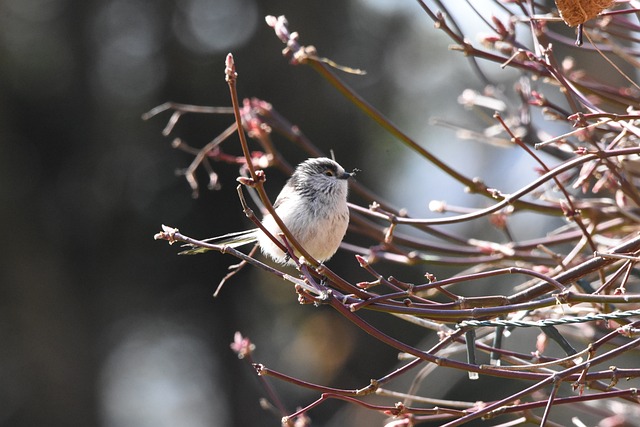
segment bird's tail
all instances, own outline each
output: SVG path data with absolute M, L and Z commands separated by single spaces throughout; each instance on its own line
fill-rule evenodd
M 221 246 L 227 246 L 235 248 L 248 244 L 256 242 L 257 238 L 258 229 L 251 229 L 249 230 L 235 232 L 203 240 L 205 242 Z M 193 248 L 178 253 L 181 255 L 192 255 L 206 252 L 212 249 L 210 249 L 189 244 L 183 246 Z

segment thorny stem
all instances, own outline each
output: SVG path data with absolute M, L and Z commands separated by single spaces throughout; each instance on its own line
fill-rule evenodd
M 486 195 L 486 186 L 479 182 L 469 178 L 451 168 L 413 140 L 403 132 L 371 104 L 355 92 L 332 72 L 326 62 L 317 57 L 309 48 L 299 45 L 297 39 L 290 35 L 278 33 L 276 28 L 277 35 L 288 44 L 288 50 L 284 52 L 293 55 L 295 64 L 308 64 L 352 103 L 370 117 L 377 123 L 400 141 L 456 180 L 466 186 L 471 191 Z M 278 18 L 278 23 L 271 26 L 284 25 L 283 31 L 288 31 L 285 20 Z M 271 21 L 275 21 L 276 17 L 271 17 Z
M 561 381 L 557 381 L 553 383 L 551 392 L 548 398 L 547 404 L 544 411 L 542 418 L 540 422 L 540 426 L 546 426 L 554 401 L 559 390 L 560 384 L 561 386 Z
M 456 33 L 451 29 L 447 22 L 446 16 L 441 12 L 433 12 L 427 4 L 422 0 L 417 0 L 420 6 L 434 22 L 435 28 L 441 30 L 451 38 L 457 44 L 449 48 L 452 50 L 462 51 L 465 56 L 488 60 L 500 64 L 507 62 L 509 58 L 478 49 L 466 40 L 463 36 Z M 535 67 L 532 62 L 525 62 L 515 59 L 509 60 L 509 65 L 515 68 L 524 70 L 543 77 L 550 77 L 549 71 L 539 67 Z
M 558 166 L 514 193 L 507 195 L 497 195 L 502 201 L 484 209 L 479 209 L 472 213 L 449 217 L 448 218 L 420 219 L 397 218 L 394 220 L 401 224 L 412 224 L 435 225 L 450 224 L 468 221 L 479 218 L 498 211 L 503 208 L 511 204 L 516 200 L 536 189 L 546 182 L 553 179 L 557 175 L 570 170 L 584 163 L 601 158 L 612 157 L 624 155 L 640 154 L 640 147 L 606 151 L 601 153 L 587 154 L 583 156 L 572 159 Z M 371 216 L 389 220 L 389 216 L 375 212 L 370 211 L 367 213 Z
M 531 297 L 523 298 L 522 294 L 532 294 L 539 296 L 549 291 L 550 283 L 560 284 L 571 278 L 576 281 L 576 271 L 586 274 L 596 265 L 600 268 L 608 263 L 613 263 L 616 259 L 606 258 L 594 258 L 584 263 L 590 268 L 585 272 L 585 266 L 568 270 L 562 273 L 554 279 L 545 278 L 543 283 L 530 287 L 526 291 L 515 294 L 510 297 L 475 297 L 465 298 L 452 303 L 430 304 L 415 302 L 408 306 L 386 298 L 375 297 L 375 302 L 363 305 L 370 309 L 395 313 L 413 314 L 443 321 L 450 321 L 498 316 L 520 310 L 530 310 L 536 308 L 548 307 L 557 304 L 559 296 L 553 296 L 532 301 Z M 192 245 L 231 254 L 280 277 L 289 280 L 294 279 L 289 276 L 252 258 L 245 254 L 227 246 L 220 246 L 197 240 L 183 235 L 173 228 L 165 227 L 164 231 L 156 235 L 156 239 L 168 240 L 170 242 L 180 241 Z M 565 303 L 588 302 L 631 303 L 640 301 L 640 296 L 636 297 L 624 295 L 591 295 L 566 292 L 560 296 Z M 538 273 L 519 270 L 514 268 L 493 272 L 481 273 L 475 277 L 487 276 L 517 272 L 531 274 L 539 277 Z M 344 310 L 349 310 L 334 297 L 329 300 L 335 308 L 337 303 Z M 434 287 L 430 284 L 414 287 L 415 292 Z M 401 350 L 421 358 L 422 352 L 416 353 L 406 349 Z M 357 307 L 354 302 L 344 301 L 351 307 L 350 311 Z M 373 296 L 360 290 L 360 294 L 369 298 Z M 631 242 L 639 246 L 640 236 Z M 443 282 L 455 284 L 456 278 Z M 622 250 L 631 245 L 627 244 L 620 247 Z M 291 280 L 295 284 L 299 284 L 300 280 Z M 519 302 L 521 300 L 529 302 Z M 442 281 L 439 286 L 443 285 Z
M 640 378 L 640 369 L 615 367 L 593 372 L 593 366 L 638 348 L 640 339 L 628 340 L 638 332 L 633 309 L 616 318 L 616 311 L 640 302 L 640 294 L 628 292 L 637 283 L 634 274 L 640 248 L 638 205 L 638 128 L 637 95 L 633 90 L 590 80 L 563 63 L 548 41 L 572 44 L 546 27 L 548 19 L 541 14 L 542 5 L 527 0 L 502 9 L 511 17 L 510 23 L 527 22 L 534 42 L 532 50 L 515 40 L 515 28 L 487 18 L 473 8 L 499 40 L 513 46 L 497 55 L 472 46 L 453 19 L 418 1 L 434 22 L 475 65 L 480 58 L 523 71 L 533 84 L 535 78 L 564 95 L 567 106 L 554 103 L 523 89 L 521 113 L 535 105 L 561 123 L 574 124 L 576 129 L 555 138 L 537 133 L 532 139 L 556 144 L 564 152 L 563 163 L 549 167 L 511 130 L 524 124 L 531 133 L 537 129 L 523 119 L 513 123 L 496 116 L 507 133 L 541 165 L 544 174 L 512 194 L 503 194 L 445 164 L 413 140 L 337 77 L 328 65 L 334 62 L 317 56 L 312 48 L 298 45 L 297 35 L 276 32 L 287 44 L 289 60 L 310 65 L 352 103 L 407 146 L 474 192 L 497 199 L 498 203 L 480 210 L 451 207 L 437 212 L 463 213 L 445 218 L 414 218 L 386 203 L 373 203 L 368 209 L 352 203 L 350 232 L 375 243 L 343 242 L 343 247 L 356 253 L 359 264 L 374 280 L 354 283 L 307 256 L 277 217 L 263 189 L 264 173 L 255 169 L 242 126 L 235 84 L 236 75 L 232 56 L 226 62 L 233 109 L 225 111 L 168 102 L 148 112 L 145 119 L 168 109 L 175 109 L 163 132 L 169 134 L 183 113 L 234 112 L 249 176 L 242 184 L 253 187 L 284 233 L 284 239 L 272 238 L 292 254 L 298 250 L 312 266 L 298 262 L 299 277 L 288 275 L 234 249 L 189 238 L 166 226 L 156 237 L 231 254 L 294 285 L 302 301 L 328 305 L 365 332 L 415 359 L 359 389 L 345 390 L 313 384 L 262 367 L 262 373 L 323 394 L 292 416 L 304 413 L 330 399 L 340 399 L 414 423 L 455 418 L 445 426 L 460 425 L 477 418 L 518 412 L 524 421 L 552 425 L 551 408 L 558 405 L 617 397 L 637 404 L 636 389 L 615 390 L 619 378 Z M 466 412 L 450 409 L 426 409 L 409 406 L 429 372 L 444 367 L 535 383 L 496 402 L 468 405 Z M 508 233 L 501 235 L 506 242 L 465 238 L 432 226 L 459 223 L 497 213 L 505 218 L 514 211 L 529 210 L 535 214 L 563 215 L 575 222 L 548 235 L 518 242 Z M 504 333 L 517 332 L 518 320 L 527 320 L 530 327 L 554 320 L 592 323 L 554 328 L 554 339 L 566 343 L 577 336 L 591 341 L 585 350 L 590 358 L 584 363 L 576 362 L 574 356 L 558 359 L 542 354 L 544 345 L 535 353 L 502 349 L 494 331 L 495 318 L 510 322 Z M 618 17 L 618 10 L 596 24 L 584 23 L 605 44 L 592 50 L 612 52 L 637 69 L 637 49 L 612 43 L 614 38 L 637 42 L 640 26 Z M 374 270 L 372 262 L 386 259 L 406 266 L 439 262 L 448 265 L 473 264 L 471 272 L 438 280 L 430 274 L 426 283 L 416 285 L 382 274 L 384 266 Z M 441 340 L 427 350 L 414 346 L 371 324 L 359 309 L 390 313 L 419 327 L 436 330 Z M 394 407 L 363 402 L 358 398 L 381 390 L 380 386 L 418 367 L 422 367 L 403 403 Z M 448 289 L 449 285 L 471 284 L 473 280 L 509 274 L 530 276 L 525 283 L 515 283 L 513 294 L 465 297 L 465 288 Z M 306 152 L 316 156 L 321 153 L 301 132 L 269 108 L 264 109 L 262 122 L 286 135 Z M 468 330 L 478 335 L 468 342 L 470 348 L 499 355 L 508 366 L 492 366 L 456 361 L 451 355 L 460 351 Z M 247 130 L 263 149 L 270 165 L 290 168 L 273 145 L 267 132 L 255 136 Z M 192 180 L 199 164 L 213 174 L 207 155 L 213 147 L 208 145 L 201 150 L 185 149 L 197 157 L 188 170 Z M 601 392 L 588 395 L 560 397 L 560 384 L 569 382 Z M 535 193 L 543 184 L 553 181 L 562 193 L 567 206 Z M 443 241 L 433 241 L 401 232 L 405 224 Z M 351 187 L 369 203 L 381 199 L 357 183 Z M 544 388 L 550 391 L 547 399 L 530 402 L 518 401 Z M 573 188 L 593 191 L 589 195 L 569 194 L 569 178 L 577 175 Z M 625 115 L 604 111 L 606 104 L 622 109 L 631 106 Z M 587 339 L 581 327 L 594 329 L 594 339 Z M 530 410 L 545 407 L 542 418 L 537 418 Z M 259 222 L 243 202 L 247 214 L 259 227 Z M 435 1 L 436 6 L 446 13 L 444 2 Z M 534 201 L 520 200 L 529 194 Z M 606 320 L 591 320 L 592 314 Z M 612 330 L 602 336 L 604 327 Z M 600 273 L 600 283 L 593 277 Z
M 168 227 L 163 225 L 163 231 L 157 233 L 154 237 L 155 240 L 165 240 L 172 244 L 176 242 L 182 242 L 192 246 L 205 248 L 219 252 L 224 254 L 227 253 L 237 257 L 244 261 L 269 273 L 281 278 L 286 279 L 287 275 L 279 270 L 269 266 L 246 254 L 228 246 L 224 245 L 223 246 L 212 244 L 183 235 L 177 228 Z
M 286 416 L 288 412 L 285 407 L 284 403 L 282 401 L 274 388 L 266 378 L 259 374 L 258 373 L 258 378 L 269 397 L 273 403 L 276 407 L 282 417 Z M 243 354 L 243 358 L 247 363 L 255 368 L 257 366 L 253 361 L 252 357 L 251 352 L 247 352 L 247 354 Z M 285 423 L 289 427 L 295 427 L 292 421 Z
M 242 120 L 236 88 L 237 74 L 234 60 L 232 55 L 228 53 L 225 63 L 225 72 L 226 80 L 229 86 L 231 99 L 239 137 L 242 149 L 251 178 L 256 185 L 260 181 L 253 164 L 242 124 Z
M 517 372 L 503 371 L 498 368 L 472 365 L 454 360 L 435 356 L 437 349 L 432 349 L 426 352 L 421 351 L 402 342 L 382 332 L 357 316 L 341 304 L 335 296 L 330 293 L 328 303 L 354 324 L 380 341 L 385 343 L 401 351 L 405 352 L 425 361 L 437 364 L 439 366 L 444 366 L 464 370 L 468 372 L 476 372 L 484 374 L 505 377 L 535 378 L 540 377 L 546 378 L 547 376 L 534 373 Z M 463 330 L 459 330 L 439 343 L 440 347 L 443 343 L 451 340 L 463 333 Z M 575 371 L 567 371 L 571 374 Z M 566 374 L 568 379 L 570 374 Z
M 575 282 L 583 277 L 615 262 L 616 260 L 608 258 L 608 259 L 598 257 L 594 257 L 581 264 L 567 270 L 554 277 L 556 281 L 567 285 Z M 538 297 L 550 291 L 548 283 L 540 283 L 529 288 L 510 297 L 510 301 L 514 303 L 525 301 Z M 614 253 L 622 253 L 635 252 L 640 250 L 640 236 L 636 236 L 628 241 L 610 249 L 609 252 Z
M 575 373 L 581 370 L 585 367 L 601 363 L 613 357 L 619 352 L 624 352 L 627 348 L 613 350 L 589 361 L 564 370 L 551 376 L 542 375 L 542 380 L 537 384 L 524 391 L 517 396 L 510 396 L 513 401 L 542 387 L 551 382 L 555 383 L 562 380 L 569 380 L 575 377 Z M 375 388 L 368 387 L 357 390 L 346 390 L 332 389 L 307 383 L 285 375 L 268 370 L 261 365 L 258 370 L 261 374 L 267 374 L 292 383 L 317 390 L 334 394 L 337 396 L 361 396 L 373 392 L 384 380 L 372 382 Z M 351 318 L 352 315 L 342 312 L 353 321 L 354 321 L 366 331 L 381 339 L 376 330 L 356 319 Z M 455 363 L 447 359 L 438 358 L 433 361 L 442 366 L 451 366 L 455 367 Z M 503 405 L 493 404 L 490 409 L 484 410 L 480 413 L 476 412 L 473 419 L 483 414 Z M 633 348 L 640 344 L 640 339 L 627 344 L 625 347 Z M 483 373 L 496 373 L 502 370 L 494 370 L 490 369 L 482 370 Z M 311 409 L 315 404 L 308 406 L 305 410 Z M 435 353 L 435 348 L 427 353 Z M 455 423 L 446 425 L 459 425 Z M 506 403 L 504 400 L 498 403 Z M 298 411 L 295 415 L 302 413 Z M 393 343 L 393 339 L 388 342 Z M 459 419 L 462 420 L 468 417 Z
M 186 113 L 213 114 L 233 114 L 233 109 L 228 107 L 220 107 L 200 106 L 176 103 L 174 102 L 166 102 L 141 115 L 143 120 L 148 120 L 160 113 L 169 110 L 173 110 L 172 116 L 161 133 L 166 136 L 170 134 L 182 115 Z
M 317 400 L 306 407 L 299 410 L 289 416 L 284 418 L 285 421 L 298 416 L 306 412 L 322 403 L 326 400 L 331 399 L 337 399 L 342 400 L 359 405 L 368 409 L 384 413 L 389 416 L 398 417 L 404 414 L 429 414 L 434 415 L 439 414 L 449 415 L 445 418 L 451 418 L 454 416 L 460 416 L 464 414 L 464 412 L 456 409 L 440 408 L 427 409 L 407 407 L 401 404 L 397 404 L 394 406 L 388 406 L 376 405 L 364 402 L 358 399 L 340 394 L 323 393 Z
M 628 390 L 607 391 L 600 393 L 593 393 L 581 396 L 557 397 L 553 400 L 553 406 L 598 400 L 610 399 L 623 397 L 629 400 L 634 400 L 638 392 L 634 389 Z M 491 418 L 498 415 L 502 415 L 510 413 L 516 413 L 547 406 L 549 402 L 549 399 L 542 401 L 537 401 L 514 404 L 505 406 L 486 416 L 486 418 Z
M 414 141 L 407 135 L 403 132 L 379 111 L 356 93 L 333 73 L 326 64 L 311 57 L 307 59 L 312 68 L 320 74 L 351 102 L 353 103 L 370 117 L 378 124 L 410 148 L 432 163 L 439 169 L 446 173 L 459 182 L 467 187 L 471 192 L 485 194 L 487 193 L 485 185 L 480 182 L 467 177 L 447 165 Z
M 205 160 L 208 153 L 225 140 L 238 129 L 235 123 L 230 126 L 213 140 L 207 144 L 195 155 L 194 159 L 187 169 L 183 172 L 192 189 L 194 197 L 197 197 L 198 193 L 198 186 L 195 175 L 196 170 L 202 163 Z
M 575 206 L 572 198 L 560 180 L 557 176 L 553 176 L 553 179 L 556 185 L 563 194 L 566 202 L 569 206 L 569 210 L 565 210 L 565 215 L 568 219 L 573 220 L 582 232 L 592 251 L 596 251 L 597 248 L 581 217 L 581 213 Z M 512 140 L 539 164 L 546 174 L 552 171 L 549 168 L 520 138 L 516 136 L 502 118 L 499 113 L 495 112 L 494 116 L 510 136 Z M 600 271 L 601 282 L 605 282 L 604 272 Z
M 453 427 L 461 425 L 473 419 L 476 419 L 498 410 L 507 404 L 530 394 L 550 384 L 566 379 L 571 375 L 582 370 L 586 364 L 595 365 L 606 361 L 612 358 L 616 355 L 625 351 L 636 347 L 640 345 L 640 337 L 628 343 L 610 351 L 602 355 L 596 357 L 589 361 L 581 363 L 549 376 L 535 384 L 508 397 L 494 403 L 490 404 L 479 410 L 444 425 L 441 427 Z
M 257 192 L 266 210 L 270 213 L 290 244 L 304 257 L 306 261 L 312 265 L 317 267 L 320 263 L 311 256 L 300 244 L 286 226 L 275 210 L 269 199 L 264 189 L 263 184 L 266 179 L 264 174 L 258 175 L 253 165 L 244 130 L 243 130 L 238 98 L 236 87 L 237 74 L 234 60 L 232 54 L 227 54 L 225 73 L 229 87 L 238 132 L 242 148 L 253 185 Z M 273 241 L 278 242 L 273 237 L 269 234 Z M 292 252 L 289 256 L 295 256 Z
M 346 390 L 323 386 L 305 381 L 296 378 L 268 368 L 261 364 L 253 364 L 254 368 L 259 376 L 267 376 L 308 389 L 318 391 L 322 393 L 329 393 L 338 394 L 346 396 L 365 396 L 375 392 L 376 388 L 372 386 L 361 389 Z

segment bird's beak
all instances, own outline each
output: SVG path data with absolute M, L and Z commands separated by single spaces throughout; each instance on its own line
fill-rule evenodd
M 338 178 L 343 179 L 347 179 L 355 176 L 357 172 L 361 172 L 360 171 L 359 169 L 353 169 L 352 172 L 343 172 L 345 173 Z

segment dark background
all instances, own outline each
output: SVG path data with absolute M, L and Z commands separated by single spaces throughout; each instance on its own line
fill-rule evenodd
M 186 181 L 173 171 L 187 166 L 192 157 L 169 146 L 176 135 L 198 148 L 204 145 L 232 122 L 231 116 L 185 116 L 169 139 L 161 135 L 168 113 L 143 122 L 140 115 L 164 101 L 221 106 L 230 105 L 228 88 L 224 80 L 224 57 L 233 51 L 239 74 L 239 97 L 258 97 L 269 102 L 324 150 L 333 149 L 344 167 L 363 169 L 357 179 L 405 206 L 419 202 L 423 213 L 429 198 L 421 186 L 410 188 L 392 184 L 406 174 L 400 162 L 408 153 L 360 113 L 308 67 L 290 67 L 280 53 L 283 46 L 264 22 L 265 14 L 285 14 L 305 44 L 312 44 L 336 62 L 369 71 L 366 77 L 342 75 L 359 93 L 411 132 L 442 136 L 426 124 L 433 112 L 443 114 L 464 87 L 477 85 L 460 54 L 445 63 L 446 42 L 416 5 L 395 8 L 384 2 L 334 1 L 311 2 L 232 0 L 131 1 L 0 0 L 0 217 L 4 238 L 0 269 L 0 426 L 172 426 L 279 425 L 279 417 L 259 408 L 258 399 L 265 394 L 252 370 L 229 349 L 235 331 L 241 331 L 257 344 L 255 361 L 306 380 L 343 388 L 358 388 L 393 369 L 397 352 L 374 341 L 328 309 L 299 305 L 290 286 L 247 270 L 229 282 L 215 301 L 211 295 L 234 259 L 217 254 L 178 258 L 178 248 L 152 240 L 163 222 L 194 237 L 206 237 L 247 228 L 235 191 L 236 168 L 217 164 L 222 190 L 204 191 L 194 200 Z M 315 425 L 357 425 L 342 403 L 332 401 L 311 412 Z M 313 400 L 317 394 L 275 382 L 290 411 Z M 349 253 L 341 252 L 331 262 L 331 267 L 352 280 L 366 280 Z M 425 336 L 386 319 L 387 330 L 415 345 Z M 289 142 L 275 136 L 277 146 L 293 165 L 307 157 Z M 269 172 L 268 190 L 274 197 L 286 177 L 277 171 Z M 381 424 L 382 417 L 368 413 L 357 418 L 361 425 Z M 235 136 L 223 146 L 230 153 L 241 154 Z M 429 75 L 413 65 L 437 67 L 441 74 Z M 446 186 L 435 185 L 435 197 L 449 194 Z M 432 174 L 433 168 L 422 166 L 413 173 Z M 416 270 L 407 274 L 416 281 L 425 272 Z

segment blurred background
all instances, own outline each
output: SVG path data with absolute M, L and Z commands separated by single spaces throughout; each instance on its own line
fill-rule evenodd
M 215 106 L 231 105 L 223 71 L 225 54 L 233 52 L 239 72 L 238 95 L 264 99 L 327 153 L 331 148 L 346 169 L 360 168 L 359 180 L 391 202 L 417 216 L 427 216 L 429 200 L 444 199 L 453 204 L 474 205 L 462 187 L 417 158 L 351 105 L 308 67 L 291 67 L 281 55 L 282 45 L 264 21 L 264 15 L 287 15 L 292 30 L 301 32 L 302 43 L 315 45 L 321 54 L 341 64 L 367 70 L 366 76 L 341 76 L 411 136 L 469 176 L 481 175 L 487 181 L 510 172 L 509 191 L 528 181 L 534 171 L 512 151 L 460 141 L 451 130 L 428 124 L 434 115 L 472 126 L 478 120 L 455 101 L 465 88 L 481 89 L 483 85 L 461 54 L 447 51 L 449 43 L 414 1 L 332 0 L 313 2 L 238 0 L 0 0 L 0 219 L 5 237 L 0 265 L 0 426 L 193 427 L 279 425 L 279 417 L 261 409 L 258 400 L 265 395 L 253 370 L 228 348 L 238 330 L 257 345 L 255 361 L 302 379 L 340 388 L 358 388 L 389 372 L 397 364 L 396 351 L 373 340 L 326 307 L 300 306 L 291 287 L 247 268 L 229 282 L 215 300 L 212 293 L 235 259 L 214 253 L 193 257 L 177 257 L 177 248 L 152 239 L 164 222 L 193 237 L 208 237 L 248 227 L 235 193 L 237 168 L 216 164 L 222 186 L 219 191 L 203 190 L 195 200 L 185 180 L 173 173 L 191 162 L 190 155 L 170 148 L 171 138 L 178 137 L 200 148 L 233 122 L 232 116 L 185 115 L 169 138 L 161 136 L 169 113 L 143 121 L 141 114 L 166 101 Z M 334 400 L 310 412 L 315 426 L 380 425 L 383 417 L 369 413 L 353 415 L 354 408 Z M 315 399 L 318 394 L 280 383 L 273 383 L 290 411 Z M 330 267 L 351 280 L 368 280 L 348 252 L 341 251 L 330 261 Z M 427 268 L 404 269 L 382 264 L 379 271 L 410 281 L 421 282 Z M 434 338 L 391 322 L 387 329 L 415 345 Z M 293 165 L 306 158 L 298 148 L 276 136 L 277 147 Z M 484 70 L 497 83 L 509 84 L 517 76 L 488 64 Z M 268 191 L 275 197 L 287 177 L 276 171 L 269 173 Z M 240 155 L 235 135 L 223 148 Z M 462 374 L 454 373 L 444 382 L 453 386 Z M 463 21 L 472 33 L 483 24 Z M 522 232 L 538 235 L 535 223 Z M 432 273 L 449 274 L 434 266 Z

